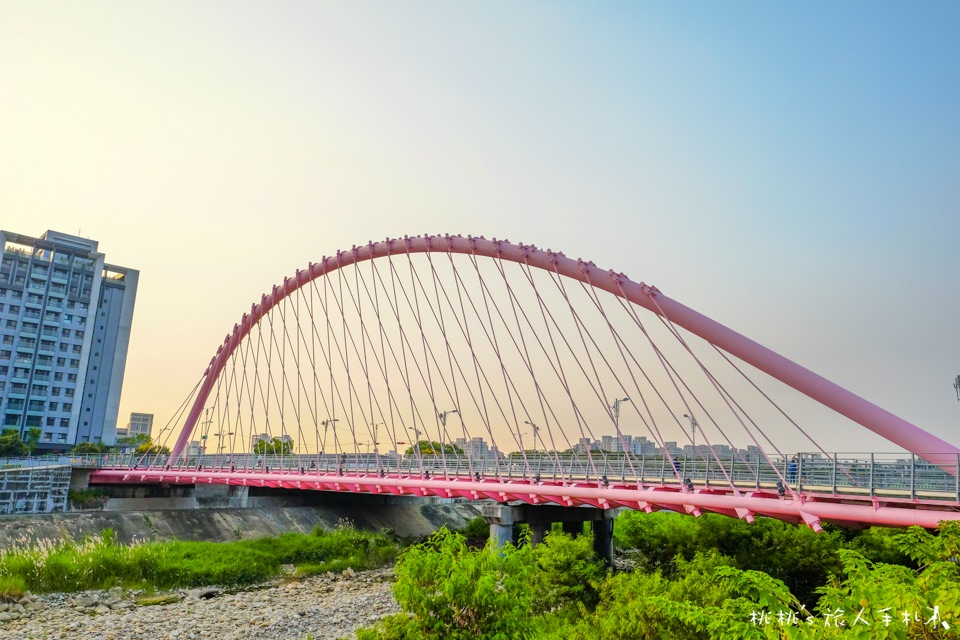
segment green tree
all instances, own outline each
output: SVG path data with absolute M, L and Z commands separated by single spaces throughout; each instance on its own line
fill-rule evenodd
M 83 455 L 97 455 L 105 452 L 109 448 L 100 443 L 90 442 L 81 442 L 74 446 L 71 450 L 72 453 Z
M 290 440 L 282 440 L 276 436 L 270 440 L 261 439 L 256 442 L 253 448 L 253 453 L 263 455 L 290 455 L 293 451 L 293 445 Z
M 24 443 L 28 446 L 30 454 L 32 454 L 36 451 L 42 432 L 41 428 L 35 426 L 28 429 L 23 439 Z
M 11 429 L 5 429 L 0 435 L 0 457 L 19 457 L 27 455 L 30 450 L 29 446 L 23 442 L 18 431 Z
M 419 450 L 422 455 L 440 455 L 442 450 L 443 454 L 449 455 L 464 454 L 463 449 L 455 445 L 447 444 L 441 445 L 438 441 L 419 440 Z M 414 453 L 414 446 L 406 448 L 405 455 L 411 455 Z
M 145 444 L 151 444 L 152 440 L 151 436 L 149 434 L 139 433 L 134 435 L 118 437 L 116 441 L 116 444 L 123 447 L 130 447 L 135 449 Z
M 153 443 L 151 438 L 148 437 L 148 440 L 136 448 L 135 454 L 139 456 L 143 456 L 147 455 L 151 456 L 162 455 L 169 455 L 170 451 L 168 447 Z

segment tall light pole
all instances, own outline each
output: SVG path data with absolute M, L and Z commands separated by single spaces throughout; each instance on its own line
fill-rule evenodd
M 446 420 L 448 415 L 453 414 L 457 414 L 460 412 L 456 409 L 441 411 L 438 415 L 440 419 L 443 430 L 442 438 L 445 437 L 449 439 L 446 428 Z M 441 448 L 445 445 L 441 442 Z
M 613 410 L 615 421 L 615 426 L 618 443 L 621 443 L 619 426 L 620 408 L 621 404 L 630 401 L 628 397 L 625 397 L 621 399 L 615 399 L 612 404 L 611 407 Z
M 683 414 L 690 422 L 692 442 L 694 455 L 696 455 L 696 446 L 695 435 L 698 424 L 695 419 L 691 416 L 687 414 Z
M 234 435 L 234 432 L 217 432 L 212 435 L 218 437 L 218 443 L 217 454 L 219 455 L 222 451 L 223 447 L 222 442 L 223 436 L 230 436 Z
M 533 432 L 534 444 L 534 453 L 536 453 L 536 445 L 537 439 L 539 432 L 539 427 L 534 423 L 528 420 L 526 420 L 523 422 L 531 427 Z
M 959 402 L 960 400 L 960 375 L 958 375 L 955 380 L 953 385 L 957 393 L 957 396 Z
M 327 437 L 328 428 L 338 421 L 338 419 L 335 418 L 331 419 L 324 420 L 320 423 L 324 426 L 324 436 L 323 441 L 321 445 L 321 454 L 325 454 L 325 444 Z

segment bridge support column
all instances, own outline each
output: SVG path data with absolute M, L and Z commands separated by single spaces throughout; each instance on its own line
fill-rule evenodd
M 490 528 L 490 537 L 498 548 L 508 543 L 516 544 L 515 525 L 523 519 L 522 507 L 513 507 L 501 504 L 485 504 L 482 509 L 482 514 Z
M 595 554 L 609 566 L 613 566 L 613 529 L 614 523 L 612 518 L 605 517 L 592 522 L 593 534 L 593 546 Z M 610 513 L 608 510 L 604 515 Z
M 546 522 L 536 522 L 532 523 L 528 523 L 530 534 L 530 542 L 532 546 L 535 546 L 544 540 L 551 527 L 551 524 Z
M 485 504 L 482 511 L 484 518 L 490 527 L 490 537 L 498 547 L 508 542 L 517 543 L 516 525 L 523 523 L 527 524 L 530 530 L 530 544 L 535 545 L 541 543 L 554 523 L 561 523 L 564 532 L 574 536 L 582 535 L 584 531 L 584 522 L 591 522 L 594 539 L 593 545 L 596 555 L 611 566 L 613 561 L 613 519 L 616 515 L 616 510 L 604 510 L 592 508 L 574 507 L 521 505 L 515 506 L 500 504 Z

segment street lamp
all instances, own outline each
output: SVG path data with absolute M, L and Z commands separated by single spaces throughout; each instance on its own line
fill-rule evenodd
M 960 400 L 960 375 L 958 375 L 955 380 L 953 385 L 957 393 L 957 396 L 959 402 Z
M 534 444 L 534 453 L 536 453 L 536 444 L 539 432 L 539 427 L 534 423 L 528 420 L 526 420 L 523 422 L 531 427 L 533 432 Z
M 446 429 L 446 420 L 448 415 L 453 414 L 457 414 L 460 412 L 456 409 L 441 411 L 438 415 L 440 419 L 443 430 L 443 432 L 441 435 L 441 439 L 446 438 L 446 441 L 450 439 Z M 441 450 L 445 444 L 444 442 L 441 442 Z
M 630 401 L 628 397 L 625 397 L 621 399 L 615 399 L 610 407 L 614 410 L 613 411 L 615 419 L 615 427 L 617 434 L 618 440 L 620 436 L 619 425 L 620 408 L 621 404 Z
M 696 455 L 696 447 L 695 436 L 696 428 L 698 424 L 695 419 L 691 416 L 687 414 L 683 414 L 683 417 L 688 418 L 690 422 L 692 442 L 693 446 L 694 455 Z
M 325 444 L 327 437 L 328 428 L 339 420 L 335 418 L 331 419 L 324 420 L 320 423 L 324 426 L 324 436 L 323 441 L 321 444 L 321 454 L 325 454 Z M 335 434 L 336 437 L 336 431 Z
M 222 445 L 222 440 L 223 436 L 230 436 L 234 435 L 234 432 L 217 432 L 212 435 L 218 437 L 218 445 L 217 454 L 219 455 L 222 451 L 223 446 Z

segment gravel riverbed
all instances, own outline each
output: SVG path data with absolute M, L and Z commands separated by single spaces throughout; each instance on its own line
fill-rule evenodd
M 27 596 L 18 603 L 0 607 L 0 640 L 78 640 L 195 640 L 304 640 L 309 636 L 314 640 L 330 640 L 353 637 L 357 628 L 371 625 L 381 618 L 400 610 L 392 595 L 392 567 L 373 571 L 286 579 L 237 592 L 228 592 L 215 587 L 178 590 L 150 596 L 166 596 L 167 604 L 136 604 L 145 595 L 119 589 L 65 594 L 61 593 Z

